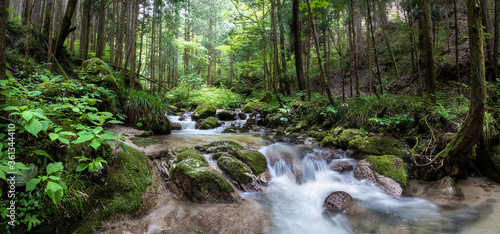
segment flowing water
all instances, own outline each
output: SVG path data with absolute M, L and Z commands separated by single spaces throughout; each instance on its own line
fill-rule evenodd
M 330 170 L 325 158 L 326 151 L 321 149 L 308 149 L 299 145 L 273 144 L 261 134 L 229 134 L 221 133 L 225 126 L 212 130 L 196 130 L 194 122 L 189 119 L 178 121 L 177 117 L 170 117 L 172 121 L 182 123 L 183 130 L 173 131 L 171 135 L 155 137 L 169 147 L 194 145 L 204 141 L 225 140 L 232 140 L 260 151 L 268 158 L 272 180 L 263 193 L 242 193 L 246 198 L 259 203 L 268 208 L 272 225 L 264 232 L 269 233 L 312 233 L 316 234 L 323 233 L 500 233 L 500 207 L 496 199 L 500 199 L 499 185 L 483 179 L 474 178 L 459 182 L 466 195 L 466 200 L 456 207 L 440 207 L 424 199 L 416 197 L 393 197 L 386 194 L 379 188 L 366 181 L 360 181 L 354 178 L 352 172 L 340 173 Z M 324 216 L 323 202 L 328 195 L 336 191 L 348 192 L 357 202 L 361 210 L 358 216 L 348 218 L 348 215 L 340 214 L 333 216 Z M 334 150 L 335 160 L 356 162 L 352 159 L 346 158 L 342 150 Z M 423 185 L 414 187 L 415 191 L 423 189 Z M 418 181 L 411 182 L 418 185 Z

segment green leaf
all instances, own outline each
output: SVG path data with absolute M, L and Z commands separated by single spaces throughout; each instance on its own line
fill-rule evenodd
M 124 122 L 117 120 L 112 120 L 107 123 L 117 124 L 121 124 Z
M 54 203 L 54 204 L 58 204 L 59 202 L 62 198 L 64 193 L 63 191 L 63 187 L 57 183 L 50 181 L 47 184 L 47 193 Z
M 60 177 L 52 176 L 53 175 L 49 176 L 49 180 L 50 179 L 54 181 L 59 181 L 60 179 Z
M 78 113 L 80 113 L 80 109 L 78 107 L 74 107 L 73 109 L 72 107 L 72 111 Z
M 120 142 L 120 146 L 126 154 L 130 154 L 130 151 L 127 145 L 122 142 Z
M 58 140 L 67 145 L 71 145 L 70 144 L 69 140 L 63 137 L 59 137 Z
M 94 134 L 84 134 L 86 135 L 82 135 L 78 137 L 78 138 L 71 143 L 76 144 L 92 140 L 94 138 Z
M 14 106 L 8 106 L 2 109 L 5 111 L 12 111 L 10 110 L 22 111 L 18 108 L 20 107 Z
M 26 185 L 26 190 L 24 191 L 28 192 L 26 191 L 31 191 L 35 189 L 38 184 L 40 183 L 41 179 L 39 178 L 34 178 L 30 180 Z
M 77 172 L 85 170 L 89 165 L 89 163 L 83 163 L 79 165 L 76 169 L 76 171 L 79 171 Z
M 33 112 L 29 111 L 25 111 L 22 113 L 22 117 L 27 121 L 30 121 L 31 120 L 33 116 Z
M 49 138 L 53 141 L 57 139 L 58 137 L 59 139 L 59 134 L 53 133 L 49 133 Z
M 76 136 L 77 135 L 72 132 L 64 131 L 65 132 L 60 132 L 59 135 L 64 136 L 68 135 L 72 136 Z
M 78 130 L 81 130 L 86 128 L 87 127 L 81 124 L 78 124 L 74 127 Z
M 106 132 L 103 134 L 99 136 L 103 139 L 110 140 L 116 140 L 121 138 L 115 134 L 115 133 L 107 131 L 108 132 Z
M 36 136 L 41 131 L 43 126 L 42 125 L 38 119 L 34 118 L 30 118 L 30 120 L 24 126 L 27 131 L 32 134 Z M 25 111 L 23 114 L 24 115 Z
M 62 162 L 57 162 L 55 163 L 51 163 L 47 165 L 46 170 L 48 175 L 50 175 L 54 173 L 55 172 L 62 171 L 64 167 L 63 168 Z
M 101 142 L 97 139 L 93 139 L 89 145 L 91 146 L 96 150 L 101 146 Z
M 64 128 L 60 127 L 58 127 L 54 129 L 55 134 L 56 133 Z
M 94 129 L 94 134 L 96 134 L 96 135 L 100 133 L 103 129 L 101 126 L 99 126 Z
M 0 170 L 0 178 L 6 181 L 7 181 L 5 172 L 4 171 L 1 167 Z

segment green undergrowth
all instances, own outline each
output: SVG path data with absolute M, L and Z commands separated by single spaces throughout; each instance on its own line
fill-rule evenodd
M 169 92 L 165 94 L 165 96 L 169 103 L 175 106 L 184 108 L 195 107 L 203 103 L 207 103 L 216 106 L 216 108 L 221 108 L 225 109 L 230 108 L 235 108 L 239 107 L 243 99 L 241 95 L 223 87 L 216 87 L 202 86 L 201 88 L 188 91 L 188 89 L 182 86 L 180 86 L 173 89 Z
M 128 99 L 125 103 L 124 109 L 128 116 L 128 119 L 130 123 L 141 129 L 154 131 L 152 132 L 156 134 L 166 134 L 170 133 L 172 128 L 167 116 L 167 114 L 173 112 L 166 105 L 164 100 L 153 94 L 148 93 L 144 91 L 140 91 L 131 89 L 126 89 L 126 95 Z

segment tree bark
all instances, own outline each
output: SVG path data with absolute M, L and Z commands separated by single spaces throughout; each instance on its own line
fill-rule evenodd
M 460 75 L 459 57 L 458 44 L 459 33 L 458 24 L 458 17 L 457 4 L 457 0 L 454 0 L 454 9 L 455 37 L 455 60 L 456 64 L 457 82 L 457 92 L 459 97 L 461 94 Z
M 310 25 L 312 32 L 313 39 L 315 44 L 320 70 L 320 75 L 325 91 L 327 94 L 329 101 L 332 106 L 336 106 L 334 101 L 332 92 L 331 92 L 329 83 L 325 74 L 325 73 L 321 57 L 320 49 L 319 44 L 316 33 L 315 25 L 313 19 L 312 7 L 311 6 L 310 0 L 307 0 L 308 9 L 308 13 Z
M 92 2 L 92 0 L 84 0 L 82 8 L 81 26 L 80 43 L 80 53 L 82 60 L 82 62 L 86 60 L 87 60 L 89 46 L 90 32 L 90 10 Z
M 116 18 L 116 12 L 117 5 L 116 1 L 113 0 L 112 4 L 113 6 L 112 15 L 111 13 L 110 28 L 111 34 L 109 37 L 109 41 L 110 63 L 112 63 L 114 62 L 115 52 L 115 43 L 114 43 L 116 36 L 116 22 L 115 24 Z
M 392 49 L 387 33 L 388 29 L 387 22 L 382 21 L 382 33 L 385 44 L 391 60 L 392 65 L 394 66 L 396 78 L 398 80 L 400 80 L 400 75 L 397 63 L 396 62 Z M 382 6 L 383 3 L 379 2 L 378 1 L 379 7 L 379 14 L 384 15 L 386 14 L 385 7 Z
M 425 92 L 429 95 L 434 94 L 435 90 L 435 79 L 434 62 L 433 45 L 432 26 L 430 0 L 420 0 L 419 4 L 420 3 L 422 11 L 422 32 L 423 52 L 424 56 L 426 73 L 425 74 Z
M 126 22 L 125 23 L 126 7 L 126 1 L 122 0 L 116 0 L 121 2 L 120 4 L 120 8 L 118 25 L 116 43 L 116 52 L 115 63 L 116 65 L 121 67 L 123 62 L 123 40 L 125 32 L 124 26 Z
M 129 76 L 129 86 L 132 90 L 133 89 L 135 84 L 135 79 L 136 57 L 136 52 L 137 28 L 137 24 L 139 12 L 139 4 L 137 0 L 130 0 L 133 1 L 132 9 L 130 18 L 131 20 L 131 31 L 130 36 L 131 40 L 130 57 L 131 64 Z
M 355 84 L 356 96 L 360 96 L 360 85 L 359 81 L 358 64 L 358 59 L 357 54 L 358 56 L 358 50 L 356 46 L 357 39 L 356 35 L 355 24 L 355 15 L 354 4 L 354 0 L 351 0 L 351 27 L 352 39 L 352 43 L 353 49 L 352 49 L 354 65 L 355 77 Z
M 271 21 L 272 33 L 273 53 L 273 88 L 277 99 L 280 104 L 280 106 L 282 105 L 282 101 L 279 95 L 277 84 L 278 74 L 278 65 L 278 53 L 277 38 L 276 7 L 275 0 L 270 0 L 271 2 Z
M 77 5 L 78 1 L 79 0 L 69 0 L 66 9 L 64 16 L 60 25 L 60 27 L 58 35 L 56 42 L 55 52 L 54 54 L 57 59 L 62 49 L 65 41 L 67 37 L 72 31 L 76 29 L 77 28 L 70 28 L 71 26 L 71 20 Z
M 296 73 L 299 90 L 305 92 L 306 90 L 306 85 L 304 79 L 303 67 L 302 60 L 302 49 L 301 32 L 301 28 L 299 10 L 299 0 L 293 0 L 292 11 L 292 15 L 293 21 L 292 26 L 292 30 L 294 41 L 295 67 Z
M 468 115 L 464 123 L 451 141 L 447 144 L 446 148 L 435 157 L 449 159 L 456 162 L 463 158 L 469 152 L 482 136 L 486 103 L 485 72 L 485 67 L 483 47 L 483 38 L 481 18 L 481 5 L 479 0 L 467 0 L 467 10 L 468 26 L 469 42 L 471 65 L 471 102 Z
M 0 80 L 5 80 L 6 78 L 6 29 L 8 18 L 8 14 L 7 9 L 9 5 L 9 0 L 0 0 Z
M 499 34 L 500 28 L 499 26 L 500 22 L 500 0 L 495 0 L 495 4 L 494 31 L 494 57 L 493 61 L 494 71 L 494 78 L 496 79 L 500 78 L 499 75 L 499 47 L 500 39 L 499 41 L 500 33 Z
M 487 52 L 486 55 L 486 59 L 489 67 L 493 59 L 493 39 L 492 37 L 494 33 L 489 14 L 489 9 L 487 0 L 481 0 L 482 20 L 482 21 L 484 28 L 484 32 L 486 32 L 490 36 L 485 39 L 486 43 Z
M 278 19 L 280 31 L 280 43 L 281 55 L 280 55 L 282 67 L 281 72 L 280 71 L 282 78 L 283 82 L 284 90 L 287 95 L 291 95 L 290 81 L 287 74 L 286 75 L 287 69 L 287 65 L 285 49 L 284 25 L 283 22 L 282 11 L 278 11 Z M 277 0 L 278 8 L 283 8 L 282 6 L 282 2 L 279 0 Z
M 100 0 L 99 10 L 98 19 L 98 33 L 97 46 L 96 57 L 100 58 L 101 60 L 104 55 L 104 53 L 106 42 L 106 34 L 107 10 L 107 0 Z
M 368 24 L 370 28 L 371 33 L 371 37 L 374 51 L 374 55 L 376 64 L 377 72 L 377 76 L 380 88 L 380 93 L 382 96 L 383 92 L 383 86 L 381 78 L 379 62 L 378 58 L 378 54 L 376 44 L 374 31 L 372 21 L 370 4 L 370 0 L 367 0 L 368 21 Z

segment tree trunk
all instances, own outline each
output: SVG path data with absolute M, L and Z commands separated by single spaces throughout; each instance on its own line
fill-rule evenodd
M 155 64 L 156 66 L 155 57 L 155 52 L 156 52 L 155 48 L 156 38 L 155 39 L 156 34 L 157 14 L 157 0 L 155 0 L 153 4 L 153 12 L 151 29 L 151 33 L 150 52 L 150 78 L 151 80 L 155 80 Z
M 73 54 L 75 53 L 74 49 L 74 45 L 76 40 L 77 35 L 77 31 L 75 30 L 71 33 L 70 38 L 70 50 Z M 73 15 L 72 22 L 71 28 L 72 27 L 77 28 L 78 20 L 78 5 L 77 3 L 76 9 Z
M 117 10 L 116 12 L 117 5 L 116 1 L 113 0 L 112 6 L 113 4 L 113 10 L 111 15 L 110 26 L 111 35 L 109 37 L 109 43 L 110 63 L 114 63 L 115 51 L 115 43 L 114 43 L 116 36 L 116 25 L 115 27 L 116 16 Z
M 143 17 L 141 25 L 141 34 L 140 38 L 141 38 L 140 42 L 139 57 L 139 62 L 137 70 L 137 74 L 140 74 L 141 69 L 142 65 L 142 61 L 143 47 L 143 40 L 146 29 L 145 31 L 145 25 L 146 17 Z M 142 11 L 145 12 L 145 9 Z
M 130 49 L 130 62 L 129 85 L 130 88 L 133 89 L 135 84 L 135 79 L 136 57 L 136 45 L 137 35 L 136 37 L 137 31 L 137 24 L 139 12 L 139 4 L 137 0 L 131 0 L 133 5 L 132 4 L 131 11 L 131 15 L 129 20 L 131 20 L 131 25 L 130 30 L 131 28 L 130 39 L 131 37 L 130 44 L 131 48 Z
M 106 37 L 107 7 L 107 0 L 100 0 L 99 10 L 98 21 L 98 35 L 97 46 L 96 57 L 102 59 L 104 53 L 106 42 Z
M 486 103 L 485 72 L 485 67 L 483 47 L 483 38 L 481 18 L 481 6 L 479 0 L 467 0 L 467 11 L 468 25 L 469 43 L 471 63 L 471 102 L 468 115 L 464 123 L 451 141 L 447 144 L 446 148 L 435 157 L 449 159 L 456 163 L 464 157 L 469 152 L 482 136 Z M 459 172 L 455 171 L 450 173 L 452 175 Z
M 486 58 L 488 66 L 491 64 L 493 57 L 493 37 L 492 39 L 493 33 L 494 35 L 493 29 L 489 15 L 489 9 L 487 0 L 481 0 L 482 18 L 482 22 L 484 26 L 484 31 L 490 36 L 485 39 L 486 43 L 486 50 L 487 48 Z
M 270 0 L 271 2 L 271 21 L 272 33 L 273 53 L 273 88 L 277 99 L 280 104 L 280 106 L 282 105 L 282 101 L 279 95 L 277 84 L 278 74 L 278 53 L 277 38 L 277 34 L 276 13 L 276 9 L 275 0 Z
M 388 27 L 386 22 L 382 21 L 382 33 L 385 44 L 391 60 L 392 65 L 394 66 L 396 78 L 399 82 L 400 78 L 400 75 L 397 63 L 396 62 L 392 49 L 389 39 L 387 35 Z M 382 6 L 382 2 L 378 2 L 379 6 L 379 14 L 384 15 L 386 14 L 385 10 L 386 8 Z
M 60 52 L 63 48 L 64 42 L 67 37 L 72 31 L 76 29 L 76 27 L 74 28 L 70 28 L 71 24 L 71 20 L 77 5 L 78 1 L 79 0 L 69 0 L 66 9 L 64 16 L 60 25 L 60 27 L 58 35 L 56 42 L 55 52 L 54 54 L 56 58 L 59 56 Z
M 115 64 L 120 67 L 122 66 L 123 60 L 123 42 L 125 31 L 124 26 L 126 22 L 125 23 L 126 7 L 126 1 L 122 0 L 122 1 L 118 0 L 116 0 L 121 2 L 120 7 L 119 17 L 117 33 L 116 44 L 116 53 Z
M 47 0 L 46 4 L 45 9 L 44 21 L 42 29 L 42 34 L 44 34 L 48 35 L 49 33 L 51 22 L 52 16 L 53 0 Z
M 460 75 L 459 56 L 458 45 L 459 31 L 458 26 L 458 22 L 457 18 L 458 18 L 457 4 L 457 0 L 454 0 L 454 9 L 455 37 L 455 60 L 456 64 L 457 82 L 457 88 L 458 96 L 462 95 L 461 94 Z
M 325 74 L 321 57 L 320 49 L 319 44 L 316 33 L 315 25 L 313 19 L 312 7 L 311 6 L 310 0 L 307 0 L 308 9 L 308 13 L 310 25 L 312 32 L 313 39 L 315 44 L 320 70 L 320 75 L 325 91 L 327 94 L 330 104 L 330 105 L 335 106 L 335 102 L 334 101 L 332 92 L 331 92 L 329 83 Z
M 28 67 L 29 49 L 30 40 L 31 34 L 31 15 L 34 4 L 35 3 L 31 0 L 26 0 L 26 8 L 24 9 L 26 13 L 25 13 L 27 18 L 25 23 L 23 18 L 23 24 L 24 22 L 26 26 L 27 27 L 25 45 L 25 55 L 24 68 L 27 72 Z
M 0 80 L 6 80 L 6 29 L 8 18 L 8 14 L 7 9 L 9 5 L 9 0 L 0 0 Z
M 500 32 L 499 34 L 500 28 L 499 26 L 500 22 L 500 0 L 495 0 L 495 21 L 494 26 L 495 30 L 494 35 L 494 57 L 493 61 L 494 71 L 494 78 L 496 79 L 500 78 L 499 75 L 499 47 L 500 39 L 499 41 Z
M 425 67 L 426 71 L 425 76 L 425 90 L 426 94 L 430 95 L 434 94 L 435 90 L 435 79 L 434 62 L 433 45 L 432 26 L 430 0 L 420 0 L 420 3 L 422 11 L 422 32 L 423 54 L 425 62 Z
M 354 0 L 351 0 L 351 23 L 353 50 L 352 49 L 353 56 L 355 76 L 355 83 L 356 87 L 355 88 L 356 92 L 356 96 L 360 96 L 360 85 L 359 81 L 358 64 L 358 59 L 357 54 L 358 56 L 358 51 L 356 45 L 357 40 L 355 26 L 355 17 L 354 4 Z
M 302 49 L 301 32 L 301 28 L 299 10 L 299 0 L 293 0 L 292 12 L 293 14 L 292 19 L 293 17 L 292 30 L 294 41 L 295 67 L 297 79 L 299 90 L 305 92 L 306 90 L 306 85 L 304 79 L 302 59 Z
M 281 63 L 282 68 L 280 74 L 281 72 L 283 86 L 284 90 L 287 95 L 291 95 L 290 81 L 287 74 L 286 75 L 287 69 L 287 65 L 285 49 L 284 25 L 283 22 L 282 11 L 278 11 L 278 19 L 280 30 L 280 37 Z M 283 8 L 282 6 L 282 2 L 279 0 L 277 0 L 278 8 L 278 9 Z
M 364 53 L 363 36 L 362 23 L 361 6 L 361 0 L 353 0 L 354 2 L 353 11 L 354 15 L 353 20 L 354 25 L 353 23 L 355 33 L 354 33 L 356 41 L 356 50 L 357 56 L 356 54 L 357 59 L 357 63 L 360 64 L 364 57 Z
M 372 21 L 370 4 L 370 0 L 367 0 L 368 21 L 368 24 L 370 28 L 371 33 L 371 37 L 374 51 L 374 55 L 376 64 L 377 72 L 377 76 L 380 88 L 380 95 L 384 94 L 383 93 L 383 86 L 381 78 L 381 73 L 379 64 L 378 55 L 376 44 L 374 31 Z
M 82 10 L 81 24 L 80 45 L 80 53 L 82 60 L 82 62 L 86 60 L 87 60 L 89 46 L 90 30 L 90 10 L 92 2 L 92 0 L 84 0 Z

